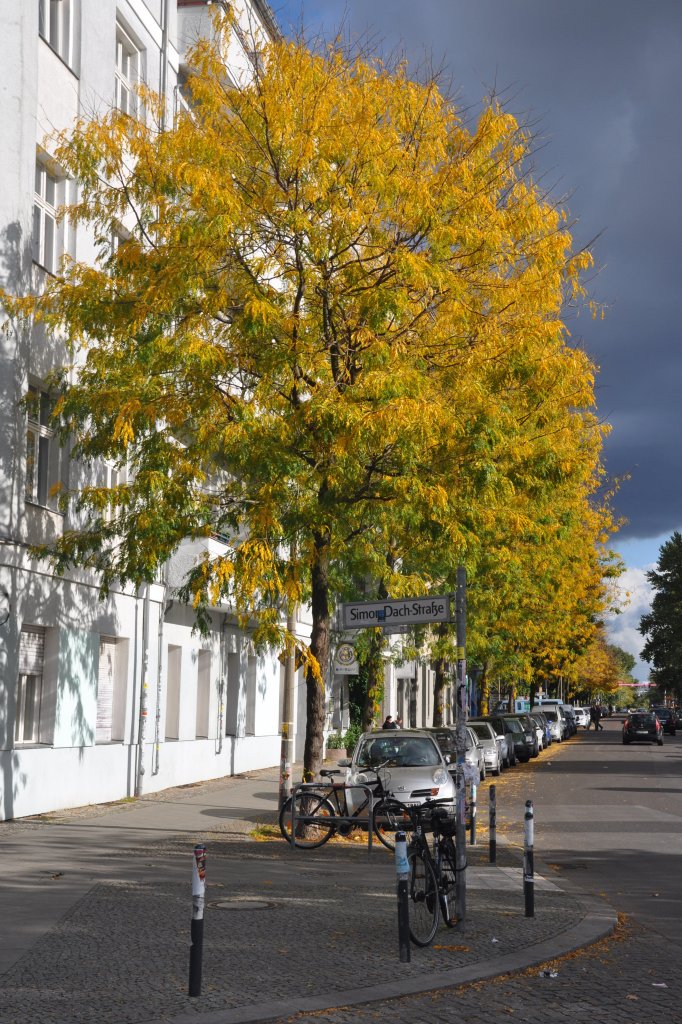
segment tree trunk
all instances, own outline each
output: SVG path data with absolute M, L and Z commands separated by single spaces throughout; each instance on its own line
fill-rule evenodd
M 309 668 L 306 672 L 306 731 L 304 751 L 303 782 L 315 780 L 322 761 L 326 702 L 325 681 L 329 670 L 330 636 L 329 591 L 329 535 L 327 531 L 314 533 L 314 549 L 311 579 L 312 590 L 311 599 L 312 623 L 310 650 L 318 661 L 323 679 L 322 683 L 316 679 Z
M 487 716 L 490 712 L 490 691 L 489 668 L 489 661 L 484 661 L 482 667 L 482 672 L 479 681 L 479 714 Z
M 446 724 L 445 705 L 447 690 L 447 663 L 442 652 L 451 627 L 446 623 L 440 623 L 436 630 L 438 640 L 434 649 L 441 652 L 438 657 L 434 659 L 433 666 L 435 674 L 434 683 L 434 692 L 433 726 L 438 727 Z
M 383 631 L 379 628 L 371 630 L 370 651 L 367 666 L 367 685 L 363 710 L 363 718 L 362 723 L 364 732 L 370 729 L 376 724 L 376 719 L 379 712 L 384 692 L 384 667 L 382 654 L 383 646 Z
M 434 683 L 433 727 L 439 727 L 445 724 L 444 704 L 446 691 L 447 675 L 446 663 L 445 658 L 441 656 L 434 663 L 435 676 Z

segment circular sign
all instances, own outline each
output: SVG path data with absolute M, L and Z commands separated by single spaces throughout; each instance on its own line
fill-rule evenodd
M 352 644 L 344 643 L 338 647 L 336 655 L 337 664 L 346 666 L 354 663 L 356 659 L 356 653 Z

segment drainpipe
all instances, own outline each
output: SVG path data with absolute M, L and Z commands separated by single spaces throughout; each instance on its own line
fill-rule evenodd
M 162 34 L 161 53 L 160 86 L 159 90 L 162 101 L 161 123 L 160 127 L 162 132 L 166 129 L 167 117 L 168 67 L 169 31 L 170 5 L 170 0 L 163 0 L 162 11 Z
M 218 742 L 216 752 L 218 756 L 222 753 L 225 728 L 225 699 L 227 668 L 226 641 L 227 621 L 228 617 L 226 612 L 223 617 L 223 623 L 219 638 L 220 650 L 220 662 L 218 720 Z
M 160 768 L 160 737 L 161 715 L 162 671 L 164 630 L 165 616 L 172 605 L 172 601 L 166 606 L 166 599 L 168 584 L 168 567 L 167 563 L 164 567 L 162 586 L 162 598 L 159 606 L 158 629 L 157 664 L 156 706 L 155 715 L 154 747 L 152 775 L 158 775 Z
M 142 664 L 140 694 L 138 733 L 138 751 L 135 795 L 139 797 L 143 794 L 144 775 L 146 771 L 145 762 L 145 749 L 148 709 L 148 677 L 149 655 L 149 622 L 151 595 L 151 585 L 147 582 L 145 586 L 143 614 L 142 651 Z

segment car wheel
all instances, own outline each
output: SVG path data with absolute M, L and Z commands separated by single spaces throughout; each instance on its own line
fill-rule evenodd
M 625 738 L 624 737 L 622 741 L 623 745 L 627 745 L 629 744 L 629 740 Z

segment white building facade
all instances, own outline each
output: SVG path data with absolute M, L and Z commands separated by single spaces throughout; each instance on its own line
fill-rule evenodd
M 122 589 L 101 601 L 96 577 L 81 569 L 56 578 L 47 564 L 31 558 L 30 546 L 53 538 L 70 525 L 58 510 L 52 489 L 59 481 L 77 487 L 82 470 L 59 445 L 50 426 L 50 397 L 44 379 L 66 356 L 56 340 L 6 321 L 0 337 L 0 820 L 130 796 L 279 763 L 283 669 L 275 653 L 258 654 L 228 607 L 213 610 L 208 637 L 195 633 L 193 612 L 174 599 L 174 587 L 197 550 L 184 545 L 160 582 L 138 593 Z M 184 48 L 210 26 L 205 0 L 2 0 L 0 121 L 4 158 L 0 163 L 0 281 L 7 290 L 24 294 L 55 270 L 62 252 L 87 261 L 94 250 L 88 236 L 56 222 L 56 207 L 77 193 L 51 156 L 47 134 L 114 104 L 136 116 L 135 84 L 142 80 L 166 97 L 169 118 L 181 101 Z M 277 30 L 265 0 L 243 0 L 243 32 L 236 33 L 229 56 L 238 83 L 255 57 L 248 44 L 253 28 L 266 37 Z M 300 672 L 296 681 L 298 733 L 296 753 L 301 756 L 306 691 Z M 116 469 L 102 464 L 98 483 L 115 482 Z M 302 637 L 310 624 L 300 623 Z

